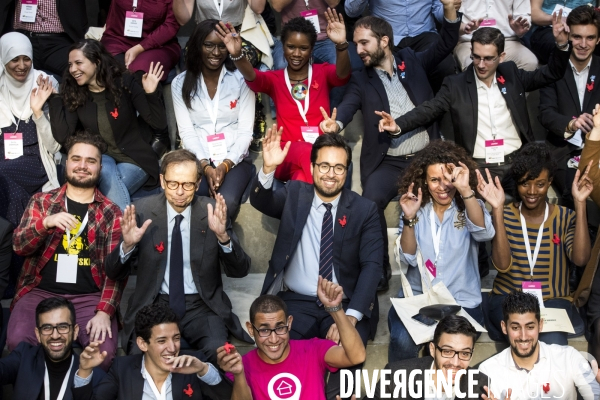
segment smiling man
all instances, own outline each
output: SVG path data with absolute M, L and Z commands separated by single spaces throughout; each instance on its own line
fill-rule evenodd
M 489 395 L 490 399 L 501 398 L 511 389 L 510 400 L 525 400 L 542 398 L 557 399 L 576 399 L 578 392 L 584 400 L 597 400 L 600 396 L 600 387 L 588 361 L 572 346 L 550 345 L 538 340 L 543 324 L 540 315 L 540 308 L 537 298 L 533 294 L 517 291 L 506 296 L 503 305 L 504 319 L 501 324 L 503 333 L 507 335 L 510 347 L 482 363 L 478 369 L 490 378 L 489 388 L 496 397 Z

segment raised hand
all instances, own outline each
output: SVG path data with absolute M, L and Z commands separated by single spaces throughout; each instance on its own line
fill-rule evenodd
M 193 356 L 189 355 L 179 355 L 181 356 L 174 357 L 166 361 L 167 364 L 170 364 L 170 370 L 172 373 L 189 374 L 198 374 L 202 376 L 208 372 L 208 365 L 197 358 Z
M 524 35 L 528 32 L 530 28 L 530 24 L 528 20 L 527 19 L 520 16 L 516 19 L 514 19 L 513 15 L 509 15 L 508 18 L 509 24 L 511 28 L 515 33 L 518 37 L 522 37 Z
M 588 174 L 593 164 L 593 160 L 590 160 L 584 171 L 583 175 L 581 176 L 581 172 L 578 168 L 573 182 L 571 191 L 574 201 L 580 203 L 585 203 L 587 199 L 593 190 L 593 183 Z
M 89 345 L 84 349 L 80 355 L 79 369 L 77 373 L 79 377 L 83 378 L 87 378 L 91 373 L 93 369 L 98 366 L 103 362 L 107 355 L 107 351 L 100 351 L 99 347 L 104 341 L 91 341 Z
M 569 31 L 565 20 L 562 16 L 562 9 L 560 9 L 558 13 L 552 13 L 553 18 L 552 27 L 553 35 L 557 44 L 560 45 L 564 44 L 568 42 L 568 33 Z
M 334 307 L 340 304 L 342 300 L 343 296 L 343 288 L 339 285 L 320 276 L 319 276 L 318 280 L 317 291 L 317 295 L 319 299 L 325 307 Z
M 320 124 L 320 129 L 325 133 L 337 133 L 339 130 L 339 126 L 336 121 L 337 110 L 338 109 L 334 108 L 330 118 L 327 113 L 323 107 L 320 107 L 320 110 L 324 119 Z
M 212 204 L 209 203 L 207 206 L 208 216 L 208 221 L 209 229 L 214 232 L 218 240 L 223 243 L 228 241 L 229 237 L 226 231 L 227 221 L 227 207 L 224 199 L 221 194 L 216 194 L 215 199 L 215 205 L 214 210 Z
M 240 56 L 242 51 L 242 40 L 241 36 L 237 33 L 234 27 L 229 22 L 227 23 L 220 21 L 215 27 L 215 31 L 217 35 L 222 40 L 226 47 L 231 57 L 236 58 Z
M 123 240 L 123 252 L 126 254 L 137 245 L 145 233 L 148 227 L 153 222 L 150 219 L 146 220 L 141 227 L 138 228 L 136 219 L 135 206 L 133 205 L 127 205 L 121 219 L 121 228 Z
M 263 172 L 267 174 L 275 170 L 277 166 L 282 163 L 287 155 L 291 142 L 286 143 L 283 150 L 281 146 L 281 138 L 283 130 L 283 127 L 277 129 L 277 125 L 275 123 L 273 127 L 268 129 L 264 139 L 263 140 Z
M 327 35 L 330 40 L 335 44 L 341 44 L 346 42 L 346 30 L 342 15 L 337 13 L 334 9 L 328 8 L 325 13 L 325 17 L 327 21 Z
M 125 66 L 127 68 L 129 68 L 129 65 L 136 59 L 138 55 L 145 51 L 145 49 L 139 44 L 137 44 L 126 51 L 124 58 Z
M 244 368 L 242 360 L 242 356 L 238 353 L 236 349 L 231 350 L 228 355 L 223 345 L 217 349 L 217 361 L 219 368 L 225 372 L 229 372 L 235 375 L 239 375 L 244 373 Z
M 421 206 L 422 200 L 422 192 L 421 188 L 418 188 L 418 195 L 413 194 L 414 186 L 414 181 L 408 188 L 407 193 L 403 194 L 400 199 L 399 203 L 403 213 L 404 217 L 408 219 L 413 219 L 416 215 Z
M 400 133 L 400 129 L 391 115 L 383 111 L 375 111 L 375 114 L 381 117 L 378 127 L 380 132 L 386 131 L 390 134 L 396 136 Z
M 142 80 L 142 84 L 145 92 L 149 94 L 154 93 L 160 81 L 164 74 L 163 67 L 159 62 L 155 63 L 151 61 L 149 72 L 143 75 Z
M 55 91 L 50 80 L 50 77 L 43 78 L 42 75 L 39 75 L 37 81 L 38 87 L 33 89 L 31 93 L 30 100 L 30 106 L 36 118 L 40 118 L 43 112 L 42 109 L 45 103 L 50 96 Z
M 478 181 L 477 189 L 479 193 L 494 209 L 503 208 L 505 201 L 505 194 L 502 186 L 501 185 L 499 177 L 497 175 L 493 180 L 487 167 L 485 170 L 488 179 L 487 183 L 485 179 L 482 175 L 479 170 L 476 170 L 476 173 Z
M 470 172 L 467 166 L 463 163 L 459 161 L 459 166 L 457 166 L 452 163 L 447 164 L 446 167 L 441 169 L 444 176 L 457 190 L 460 194 L 464 197 L 471 195 L 472 191 L 470 186 L 469 179 Z

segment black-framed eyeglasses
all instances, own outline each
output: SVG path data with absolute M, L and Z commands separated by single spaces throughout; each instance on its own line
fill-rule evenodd
M 196 182 L 183 182 L 181 183 L 177 181 L 169 181 L 165 179 L 165 183 L 168 189 L 172 190 L 176 190 L 181 186 L 182 186 L 184 190 L 189 191 L 195 190 L 196 188 Z
M 207 51 L 212 52 L 215 48 L 216 47 L 218 48 L 220 52 L 227 52 L 227 48 L 225 44 L 217 44 L 209 42 L 204 42 L 203 45 Z
M 56 329 L 59 334 L 65 334 L 69 333 L 73 324 L 72 324 L 63 323 L 55 325 L 45 324 L 37 328 L 42 335 L 47 336 L 52 335 L 55 329 Z
M 253 328 L 257 331 L 260 337 L 269 337 L 273 331 L 277 335 L 283 335 L 287 334 L 289 330 L 289 326 L 287 325 L 282 325 L 277 327 L 273 329 L 267 328 L 258 328 L 252 324 Z
M 320 173 L 324 174 L 328 174 L 331 169 L 332 167 L 333 169 L 335 174 L 338 175 L 342 175 L 347 171 L 347 167 L 345 165 L 339 164 L 332 166 L 325 162 L 321 162 L 323 163 L 312 163 L 317 166 Z
M 459 359 L 465 361 L 469 361 L 472 357 L 473 353 L 472 351 L 468 351 L 460 350 L 462 351 L 457 351 L 450 349 L 442 348 L 436 345 L 435 344 L 436 349 L 440 351 L 441 355 L 445 358 L 453 358 L 457 353 Z
M 479 57 L 481 56 L 471 54 L 470 58 L 476 66 L 478 64 L 483 60 L 485 64 L 491 64 L 495 62 L 499 57 L 500 56 L 493 57 L 489 56 L 483 57 Z

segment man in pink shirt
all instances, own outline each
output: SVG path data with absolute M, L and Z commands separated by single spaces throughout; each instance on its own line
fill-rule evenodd
M 350 367 L 365 362 L 366 351 L 358 332 L 346 316 L 342 308 L 343 288 L 337 284 L 320 277 L 317 292 L 320 301 L 333 318 L 338 327 L 341 346 L 329 340 L 315 338 L 308 340 L 290 340 L 289 332 L 294 318 L 287 313 L 287 307 L 281 298 L 271 295 L 260 296 L 252 304 L 250 310 L 250 321 L 245 323 L 249 332 L 255 340 L 257 348 L 242 356 L 228 346 L 220 347 L 217 351 L 218 364 L 234 382 L 232 400 L 267 400 L 276 399 L 325 400 L 325 375 L 326 371 L 335 372 L 340 368 Z

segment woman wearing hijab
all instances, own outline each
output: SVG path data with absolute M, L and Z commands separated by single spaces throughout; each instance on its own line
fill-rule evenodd
M 0 37 L 0 126 L 3 138 L 0 142 L 0 216 L 4 217 L 17 227 L 31 195 L 40 191 L 46 191 L 59 187 L 54 159 L 54 154 L 60 149 L 60 145 L 54 140 L 48 118 L 44 110 L 46 101 L 58 83 L 43 72 L 34 69 L 32 63 L 32 46 L 28 38 L 21 33 L 11 32 Z

